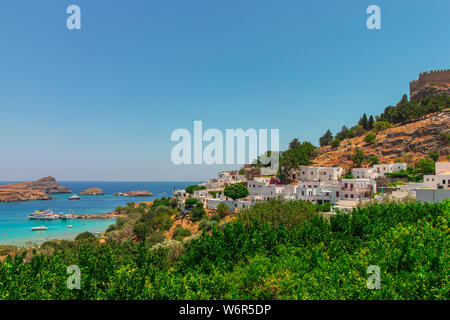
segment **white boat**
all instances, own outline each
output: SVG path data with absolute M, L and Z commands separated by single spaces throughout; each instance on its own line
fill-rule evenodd
M 75 194 L 74 194 L 67 199 L 69 200 L 80 200 L 81 198 Z
M 34 231 L 43 231 L 48 230 L 48 228 L 44 226 L 41 226 L 37 227 L 32 227 L 31 230 Z
M 67 228 L 72 228 L 72 225 L 68 225 Z
M 42 209 L 37 211 L 36 211 L 28 216 L 29 219 L 32 220 L 56 220 L 60 218 L 60 215 L 55 213 L 51 210 L 47 209 L 48 210 Z

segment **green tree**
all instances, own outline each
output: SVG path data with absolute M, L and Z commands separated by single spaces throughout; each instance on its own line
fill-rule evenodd
M 187 187 L 186 187 L 185 191 L 189 194 L 193 194 L 194 192 L 195 191 L 199 190 L 203 190 L 207 188 L 204 186 L 195 185 L 191 185 Z
M 335 138 L 341 140 L 341 141 L 346 139 L 349 138 L 349 130 L 345 125 L 343 126 L 342 126 L 341 130 L 338 134 L 337 133 Z
M 432 159 L 435 163 L 436 162 L 439 160 L 440 156 L 440 151 L 437 149 L 433 149 L 429 151 L 428 150 L 427 156 L 428 154 L 428 157 Z
M 364 129 L 361 125 L 357 125 L 350 128 L 348 134 L 348 138 L 358 137 L 363 135 L 366 131 Z
M 191 236 L 192 234 L 190 230 L 186 228 L 184 228 L 180 225 L 179 225 L 174 229 L 173 233 L 172 238 L 176 240 L 181 241 L 186 237 Z
M 300 147 L 301 145 L 300 141 L 296 138 L 294 138 L 289 144 L 289 149 L 294 149 Z
M 205 210 L 203 208 L 196 205 L 191 211 L 190 213 L 191 215 L 191 221 L 196 222 L 201 220 L 206 214 Z
M 369 124 L 368 119 L 366 114 L 364 113 L 362 117 L 359 121 L 358 124 L 362 126 L 365 131 L 369 130 Z
M 390 122 L 384 121 L 378 121 L 376 122 L 375 123 L 373 129 L 376 133 L 380 132 L 392 127 L 392 124 Z
M 379 158 L 377 156 L 373 155 L 369 157 L 369 162 L 370 160 L 371 165 L 379 164 L 380 162 L 379 163 Z
M 85 240 L 91 240 L 96 239 L 95 235 L 93 233 L 89 232 L 85 232 L 78 234 L 75 238 L 76 241 Z
M 374 121 L 375 123 L 373 115 L 370 115 L 368 122 L 368 130 L 372 130 L 374 125 Z
M 364 141 L 371 144 L 375 144 L 376 142 L 376 135 L 372 133 L 369 133 L 365 136 Z
M 188 210 L 192 209 L 199 201 L 195 198 L 189 198 L 185 200 L 185 208 Z
M 435 174 L 435 162 L 433 159 L 429 158 L 424 158 L 426 159 L 420 159 L 415 165 L 415 174 L 420 176 L 427 175 L 431 175 Z
M 357 148 L 355 151 L 354 155 L 352 156 L 352 160 L 354 164 L 354 167 L 360 167 L 364 161 L 365 159 L 364 153 L 361 149 Z
M 229 206 L 223 202 L 221 202 L 217 207 L 217 209 L 216 209 L 221 219 L 223 219 L 226 215 L 229 210 Z
M 333 148 L 338 148 L 341 142 L 341 140 L 337 138 L 335 139 L 333 139 L 330 144 Z
M 327 130 L 323 136 L 321 138 L 320 136 L 319 142 L 320 146 L 324 146 L 329 145 L 329 143 L 333 140 L 333 136 L 330 130 Z
M 233 199 L 234 200 L 240 199 L 241 198 L 245 198 L 249 193 L 248 188 L 242 184 L 238 183 L 234 184 L 232 184 L 225 187 L 224 191 L 224 195 Z

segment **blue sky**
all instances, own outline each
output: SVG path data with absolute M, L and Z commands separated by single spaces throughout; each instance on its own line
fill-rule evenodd
M 172 131 L 178 128 L 193 130 L 193 120 L 202 120 L 205 129 L 254 128 L 280 129 L 280 145 L 284 149 L 293 137 L 318 143 L 318 138 L 329 128 L 335 134 L 343 124 L 350 126 L 363 114 L 380 114 L 388 104 L 395 104 L 408 89 L 408 83 L 425 70 L 450 68 L 450 26 L 448 22 L 450 2 L 446 0 L 414 1 L 311 0 L 307 1 L 241 0 L 237 1 L 183 0 L 158 1 L 142 0 L 115 1 L 47 0 L 34 1 L 6 0 L 0 4 L 0 180 L 26 180 L 52 175 L 61 180 L 204 180 L 229 167 L 213 166 L 176 166 L 171 163 L 170 152 L 175 143 L 169 140 Z M 82 13 L 82 30 L 66 29 L 66 8 L 73 4 L 79 5 Z M 373 3 L 381 7 L 382 30 L 368 30 L 366 8 Z

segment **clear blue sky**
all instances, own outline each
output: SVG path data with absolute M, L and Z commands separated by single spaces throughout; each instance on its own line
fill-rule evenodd
M 420 72 L 450 67 L 450 0 L 415 1 L 313 0 L 306 1 L 244 0 L 213 1 L 209 0 L 130 0 L 126 1 L 86 0 L 3 0 L 0 5 L 0 180 L 27 180 L 53 174 L 58 180 L 202 180 L 215 175 L 220 166 L 176 166 L 171 164 L 170 152 L 175 143 L 170 141 L 171 132 L 177 128 L 193 129 L 193 120 L 202 120 L 205 128 L 280 128 L 280 142 L 282 149 L 295 137 L 315 143 L 327 128 L 337 132 L 343 124 L 353 125 L 363 113 L 380 114 L 388 104 L 395 104 L 408 89 L 408 82 L 417 78 Z M 382 31 L 366 29 L 366 8 L 372 4 L 380 5 L 382 12 Z M 72 4 L 80 5 L 82 13 L 82 30 L 66 29 L 66 7 Z

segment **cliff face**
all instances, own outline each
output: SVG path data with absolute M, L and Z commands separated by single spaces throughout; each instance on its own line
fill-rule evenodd
M 441 154 L 441 160 L 450 154 L 450 147 L 441 133 L 444 132 L 450 133 L 450 109 L 447 109 L 440 113 L 429 115 L 423 119 L 410 123 L 393 127 L 377 134 L 375 145 L 365 142 L 363 136 L 342 141 L 339 147 L 334 149 L 330 146 L 322 147 L 318 149 L 319 155 L 312 160 L 313 165 L 322 166 L 337 166 L 347 169 L 352 167 L 353 163 L 351 157 L 357 148 L 362 149 L 366 157 L 373 155 L 378 156 L 380 163 L 391 163 L 400 158 L 405 162 L 412 164 L 418 160 L 426 157 L 427 152 L 434 149 L 438 149 Z M 362 166 L 367 166 L 370 164 L 366 164 Z
M 8 184 L 0 186 L 0 202 L 24 201 L 29 200 L 47 200 L 53 198 L 48 194 L 59 193 L 70 193 L 71 189 L 63 186 L 56 182 L 56 180 L 52 177 L 47 177 L 31 182 L 27 182 Z

